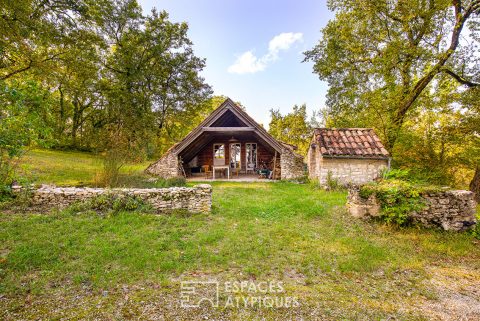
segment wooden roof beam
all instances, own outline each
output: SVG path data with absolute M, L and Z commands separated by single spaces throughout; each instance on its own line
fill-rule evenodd
M 202 131 L 207 132 L 246 132 L 255 131 L 255 128 L 253 127 L 204 127 L 203 126 Z

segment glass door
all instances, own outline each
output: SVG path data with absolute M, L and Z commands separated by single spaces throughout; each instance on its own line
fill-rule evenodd
M 213 158 L 214 156 L 214 161 L 213 165 L 216 166 L 221 166 L 225 165 L 225 145 L 223 144 L 214 144 L 214 153 Z
M 257 144 L 255 143 L 247 143 L 246 146 L 246 168 L 247 172 L 250 171 L 255 171 L 257 167 Z
M 239 143 L 234 143 L 230 144 L 230 168 L 235 169 L 240 169 L 241 167 L 241 144 Z

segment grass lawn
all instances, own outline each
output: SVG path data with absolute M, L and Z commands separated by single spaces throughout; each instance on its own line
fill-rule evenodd
M 323 319 L 444 319 L 465 317 L 474 321 L 480 317 L 480 243 L 469 235 L 414 228 L 401 229 L 374 222 L 368 222 L 351 218 L 344 208 L 346 196 L 345 192 L 327 192 L 305 185 L 289 183 L 243 183 L 215 182 L 213 186 L 213 211 L 209 214 L 191 215 L 180 212 L 168 215 L 155 215 L 136 212 L 104 217 L 94 213 L 74 214 L 67 211 L 47 213 L 0 213 L 0 319 L 163 319 L 167 320 L 230 319 Z M 284 291 L 280 295 L 297 298 L 300 306 L 291 308 L 274 308 L 254 306 L 184 308 L 180 307 L 180 283 L 185 280 L 217 280 L 223 286 L 224 282 L 247 281 L 253 284 L 266 281 L 283 282 Z M 80 162 L 82 174 L 75 174 L 71 181 L 80 181 L 96 168 L 86 158 Z M 43 175 L 61 184 L 59 176 L 42 171 Z M 236 294 L 245 297 L 258 294 L 244 291 Z M 229 295 L 221 291 L 219 301 L 224 302 Z

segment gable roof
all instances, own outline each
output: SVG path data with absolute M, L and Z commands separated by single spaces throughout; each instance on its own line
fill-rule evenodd
M 228 98 L 216 109 L 199 125 L 194 129 L 183 139 L 172 148 L 178 153 L 187 147 L 206 130 L 206 127 L 214 127 L 213 124 L 222 117 L 225 113 L 230 112 L 234 114 L 246 127 L 234 127 L 239 131 L 243 128 L 251 130 L 258 135 L 264 140 L 273 148 L 279 152 L 283 151 L 281 143 L 271 136 L 267 131 L 245 112 L 245 111 L 229 98 Z
M 386 150 L 378 137 L 372 128 L 342 128 L 338 129 L 318 128 L 314 130 L 314 143 L 318 144 L 318 147 L 323 157 L 338 158 L 383 159 L 388 159 L 389 155 L 388 151 Z

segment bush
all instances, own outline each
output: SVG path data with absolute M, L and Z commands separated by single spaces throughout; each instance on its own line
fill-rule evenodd
M 411 173 L 409 169 L 393 169 L 389 170 L 385 170 L 382 175 L 384 179 L 396 179 L 409 181 L 412 180 L 416 180 Z
M 345 187 L 339 183 L 338 179 L 334 179 L 331 171 L 328 171 L 326 179 L 326 186 L 327 190 L 336 191 L 342 190 L 346 188 Z
M 476 238 L 480 240 L 480 216 L 477 216 L 477 223 L 473 229 L 471 231 L 472 235 Z
M 12 196 L 12 191 L 10 186 L 6 185 L 0 185 L 0 203 L 10 200 L 11 200 Z
M 437 192 L 441 188 L 430 185 L 417 184 L 407 181 L 396 179 L 386 179 L 381 181 L 367 184 L 360 188 L 360 196 L 366 199 L 373 195 L 380 201 L 382 212 L 381 218 L 388 223 L 395 223 L 401 225 L 406 225 L 410 223 L 409 218 L 409 214 L 412 212 L 417 212 L 421 210 L 425 207 L 425 203 L 421 195 L 425 193 Z
M 477 217 L 477 223 L 473 229 L 471 231 L 472 234 L 475 238 L 480 239 L 480 204 L 477 208 L 477 214 L 476 219 Z

